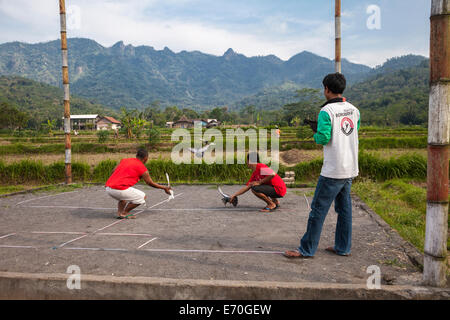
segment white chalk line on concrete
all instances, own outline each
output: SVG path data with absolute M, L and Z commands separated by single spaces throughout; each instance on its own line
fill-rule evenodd
M 128 252 L 141 251 L 154 252 L 177 253 L 214 253 L 235 254 L 284 254 L 280 251 L 276 251 L 242 250 L 212 250 L 190 249 L 139 249 L 141 250 L 131 249 L 104 248 L 86 247 L 65 247 L 64 250 L 78 250 L 83 251 L 81 250 L 104 251 L 123 251 Z
M 84 235 L 86 236 L 90 234 L 85 232 L 71 232 L 61 231 L 63 232 L 55 231 L 34 231 L 30 232 L 18 232 L 24 234 L 48 234 L 52 235 L 56 234 L 61 235 L 59 234 L 66 235 Z M 92 235 L 107 236 L 119 236 L 140 237 L 151 237 L 151 234 L 131 233 L 96 233 Z M 32 246 L 9 245 L 0 245 L 0 248 L 37 248 Z M 16 233 L 11 233 L 0 237 L 0 239 L 4 239 L 11 236 L 18 234 Z M 67 242 L 66 244 L 71 243 L 84 237 L 80 237 Z M 148 243 L 158 238 L 154 238 L 144 244 L 143 246 Z
M 83 250 L 100 251 L 122 251 L 126 252 L 130 250 L 126 249 L 116 248 L 98 248 L 80 247 L 65 247 L 67 248 L 63 248 L 63 250 Z
M 108 236 L 125 236 L 144 237 L 151 237 L 151 235 L 149 234 L 135 233 L 95 233 L 95 235 Z M 49 231 L 33 231 L 32 234 L 65 234 L 69 235 L 71 234 L 76 235 L 76 234 L 80 235 L 89 234 L 91 233 L 85 232 L 69 232 L 61 231 L 63 232 L 55 231 L 57 232 Z
M 140 249 L 149 243 L 159 238 L 156 237 L 154 238 L 149 240 L 138 247 L 138 249 Z
M 67 194 L 79 192 L 80 191 L 71 191 L 69 192 L 63 192 L 58 194 L 46 196 L 30 199 L 22 201 L 17 203 L 16 206 L 18 206 L 24 203 L 36 200 L 52 197 L 61 195 L 65 195 Z
M 0 239 L 3 239 L 14 235 L 17 233 L 11 233 L 0 237 Z
M 113 208 L 95 207 L 91 207 L 73 206 L 53 206 L 49 205 L 45 206 L 39 205 L 41 206 L 22 206 L 20 207 L 27 208 L 45 208 L 64 209 L 81 209 L 100 210 L 117 210 L 117 208 Z
M 125 233 L 96 233 L 96 235 L 113 236 L 123 236 L 140 237 L 151 237 L 151 235 L 149 234 L 143 234 Z
M 36 247 L 30 246 L 25 246 L 9 245 L 0 245 L 0 248 L 16 248 L 31 249 L 37 249 Z
M 223 253 L 238 254 L 236 253 L 243 254 L 283 254 L 283 252 L 275 251 L 262 251 L 255 250 L 257 251 L 245 250 L 212 250 L 190 249 L 143 249 L 144 251 L 155 252 L 176 252 L 183 253 L 181 252 L 188 253 Z
M 66 245 L 81 239 L 86 237 L 90 234 L 86 234 L 82 236 L 76 238 L 63 243 L 64 244 L 58 245 L 60 246 L 55 246 L 54 249 L 61 248 L 65 246 Z
M 155 211 L 240 211 L 242 212 L 253 211 L 260 208 L 235 208 L 226 207 L 222 208 L 159 208 L 145 209 L 140 212 Z M 47 208 L 70 209 L 80 209 L 101 210 L 117 210 L 117 208 L 94 207 L 85 207 L 65 206 L 22 206 L 28 208 Z
M 96 231 L 92 232 L 94 233 L 98 233 L 96 232 L 102 231 L 117 224 L 122 222 L 128 219 L 121 219 L 119 220 L 118 220 L 106 226 L 96 230 Z M 144 211 L 145 210 L 141 210 L 137 211 L 134 215 L 136 215 Z
M 99 229 L 95 230 L 92 234 L 95 234 L 106 229 L 126 220 L 128 219 L 122 219 L 117 221 L 116 221 L 106 226 Z M 86 234 L 82 236 L 71 240 L 64 243 L 54 248 L 61 248 L 67 245 L 76 241 L 84 238 L 90 235 L 90 234 Z M 154 205 L 147 209 L 147 210 L 155 207 L 166 202 L 170 201 L 170 199 L 166 199 Z M 146 210 L 141 210 L 133 214 L 136 216 Z M 184 193 L 180 193 L 176 195 L 175 196 L 175 197 L 180 196 Z
M 60 231 L 62 232 L 56 231 L 57 232 L 49 231 L 33 231 L 30 233 L 35 234 L 65 234 L 69 235 L 70 234 L 75 235 L 79 234 L 77 235 L 88 234 L 85 232 L 70 232 Z

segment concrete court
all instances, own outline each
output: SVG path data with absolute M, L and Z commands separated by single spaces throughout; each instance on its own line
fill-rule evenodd
M 168 202 L 164 192 L 141 185 L 137 187 L 148 194 L 147 206 L 135 210 L 138 214 L 135 220 L 115 220 L 116 202 L 107 195 L 102 186 L 92 186 L 65 193 L 45 192 L 17 195 L 0 199 L 0 272 L 63 274 L 71 264 L 79 266 L 82 274 L 90 275 L 146 277 L 181 279 L 252 281 L 267 281 L 289 283 L 317 283 L 365 285 L 369 276 L 366 269 L 373 264 L 381 267 L 382 284 L 417 285 L 421 279 L 421 273 L 412 263 L 404 248 L 412 248 L 398 237 L 394 236 L 366 211 L 362 209 L 363 204 L 355 199 L 353 203 L 353 248 L 351 257 L 339 257 L 323 250 L 328 246 L 333 245 L 336 214 L 331 208 L 325 223 L 318 251 L 314 259 L 302 260 L 288 260 L 280 254 L 286 250 L 296 248 L 306 228 L 311 196 L 305 197 L 308 190 L 288 189 L 288 193 L 281 203 L 281 209 L 271 213 L 258 212 L 264 204 L 250 193 L 240 196 L 238 208 L 224 207 L 215 186 L 191 186 L 183 185 L 174 187 L 176 198 Z M 231 193 L 240 186 L 222 186 L 225 192 Z

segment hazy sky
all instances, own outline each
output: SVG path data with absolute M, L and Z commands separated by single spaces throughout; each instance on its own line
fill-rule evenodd
M 65 0 L 69 13 L 68 37 L 84 37 L 92 39 L 104 46 L 110 46 L 122 39 L 125 44 L 153 46 L 157 51 L 167 47 L 176 52 L 196 50 L 220 56 L 229 48 L 248 56 L 273 54 L 285 60 L 298 53 L 305 50 L 333 59 L 334 55 L 334 0 L 144 0 Z M 342 16 L 343 57 L 353 62 L 374 66 L 392 57 L 411 53 L 429 56 L 429 30 L 430 0 L 342 0 L 343 12 Z M 0 0 L 0 43 L 15 41 L 34 43 L 59 39 L 59 9 L 58 0 Z M 373 13 L 367 13 L 368 7 L 374 5 L 380 8 L 380 29 L 368 29 L 367 24 Z

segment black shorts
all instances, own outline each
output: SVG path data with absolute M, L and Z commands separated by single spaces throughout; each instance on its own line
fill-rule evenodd
M 268 185 L 262 184 L 264 185 L 260 185 L 251 187 L 252 190 L 258 193 L 262 193 L 267 196 L 274 199 L 277 198 L 282 198 L 282 196 L 278 195 L 275 190 L 275 189 L 272 185 Z

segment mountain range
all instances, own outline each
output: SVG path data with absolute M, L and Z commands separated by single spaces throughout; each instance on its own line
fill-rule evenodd
M 277 108 L 295 99 L 295 91 L 303 87 L 321 88 L 323 76 L 334 71 L 334 61 L 305 51 L 300 53 L 285 61 L 273 55 L 265 56 L 247 57 L 229 48 L 221 57 L 195 51 L 191 52 L 183 51 L 176 53 L 167 48 L 156 50 L 152 47 L 126 45 L 121 41 L 111 47 L 107 48 L 90 39 L 73 38 L 68 41 L 69 51 L 69 70 L 72 93 L 87 100 L 92 104 L 101 104 L 117 110 L 123 106 L 130 109 L 143 108 L 158 100 L 162 106 L 176 105 L 181 108 L 208 109 L 219 106 L 238 108 L 248 105 L 256 105 L 260 108 Z M 60 40 L 50 42 L 34 44 L 15 42 L 0 44 L 0 76 L 20 76 L 61 88 L 61 59 Z M 381 66 L 373 68 L 343 60 L 342 67 L 350 86 L 375 76 L 418 65 L 426 59 L 425 57 L 410 55 L 404 57 L 391 59 Z
M 207 107 L 231 105 L 249 96 L 257 94 L 265 89 L 284 85 L 288 83 L 303 87 L 319 87 L 324 74 L 334 71 L 334 61 L 305 51 L 295 55 L 286 62 L 273 55 L 266 56 L 248 57 L 229 49 L 221 57 L 195 51 L 175 53 L 168 48 L 157 50 L 148 46 L 140 46 L 136 47 L 119 42 L 107 49 L 91 39 L 73 38 L 68 41 L 69 51 L 69 72 L 72 92 L 80 96 L 117 109 L 123 106 L 130 108 L 142 108 L 157 100 L 163 105 L 176 105 L 182 107 Z M 0 75 L 15 75 L 61 87 L 61 56 L 59 39 L 51 42 L 32 44 L 17 42 L 0 44 Z M 350 83 L 363 79 L 372 69 L 366 66 L 352 63 L 344 59 L 343 68 Z

